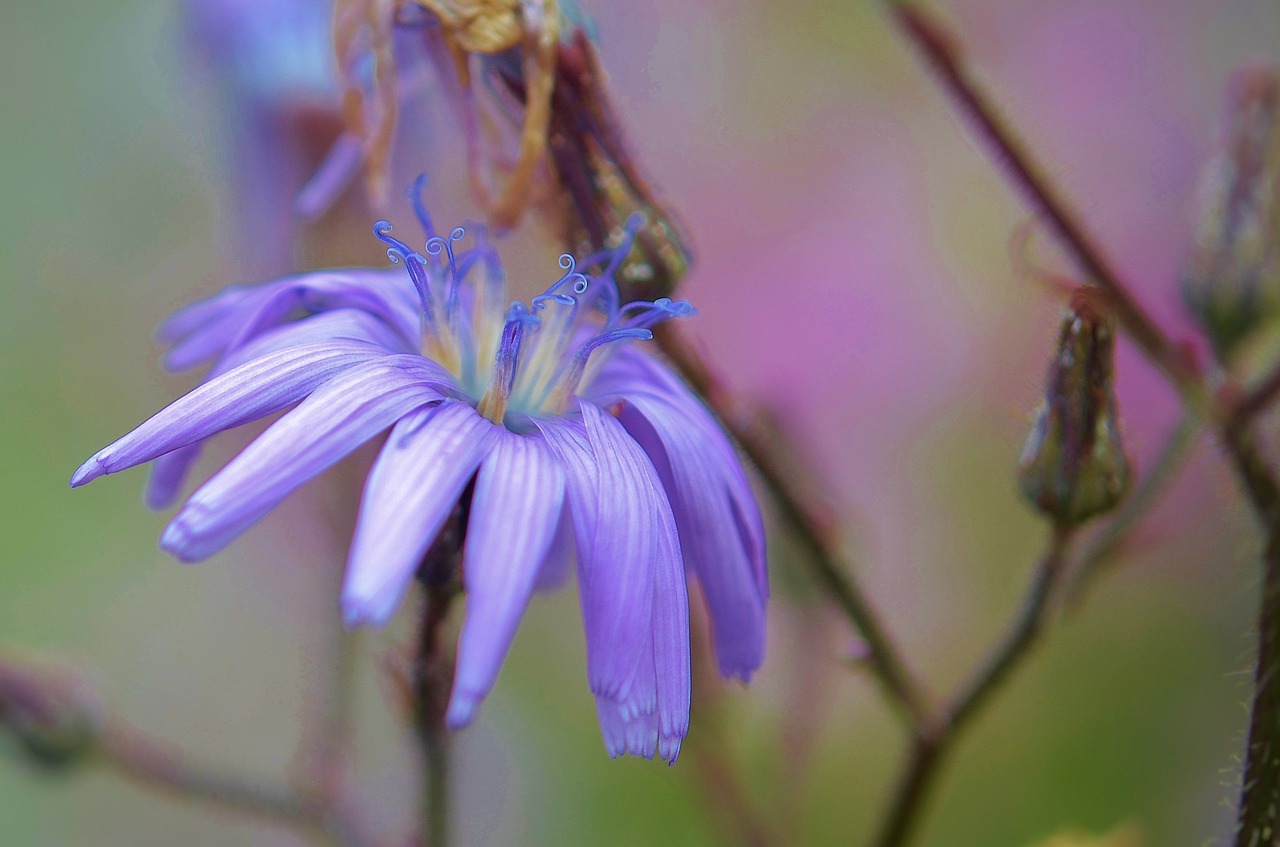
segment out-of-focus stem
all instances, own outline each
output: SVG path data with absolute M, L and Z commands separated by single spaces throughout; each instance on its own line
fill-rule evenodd
M 669 323 L 655 328 L 655 337 L 665 354 L 715 413 L 758 470 L 785 519 L 792 525 L 823 588 L 829 593 L 865 641 L 869 652 L 871 671 L 887 695 L 913 728 L 922 724 L 928 717 L 928 703 L 875 610 L 856 582 L 846 557 L 838 520 L 822 500 L 811 493 L 815 479 L 791 462 L 780 458 L 771 428 L 765 426 L 762 410 L 747 411 L 682 334 L 676 325 Z
M 314 801 L 286 787 L 254 781 L 237 774 L 219 772 L 192 763 L 186 755 L 167 744 L 142 733 L 117 720 L 107 720 L 96 740 L 96 749 L 101 760 L 121 775 L 144 786 L 211 803 L 249 815 L 285 824 L 338 847 L 357 847 L 371 843 L 358 833 L 356 827 L 331 804 Z
M 1157 503 L 1184 465 L 1204 428 L 1203 422 L 1193 414 L 1184 413 L 1171 431 L 1150 469 L 1106 526 L 1092 541 L 1085 551 L 1079 556 L 1069 585 L 1065 591 L 1064 603 L 1069 606 L 1078 606 L 1097 579 L 1105 570 L 1113 555 L 1131 532 Z
M 1280 491 L 1274 474 L 1264 461 L 1248 428 L 1227 428 L 1224 433 L 1224 444 L 1265 533 L 1254 694 L 1252 701 L 1235 847 L 1271 847 L 1280 837 L 1277 827 L 1277 810 L 1280 806 L 1280 649 Z
M 914 739 L 906 767 L 892 796 L 892 802 L 874 844 L 878 847 L 897 847 L 907 842 L 914 827 L 919 821 L 919 814 L 941 765 L 965 726 L 1027 655 L 1042 631 L 1051 599 L 1063 569 L 1072 530 L 1055 526 L 1046 551 L 1035 569 L 1030 586 L 1011 627 L 974 674 L 941 712 L 939 717 L 922 728 Z
M 414 727 L 421 746 L 424 774 L 422 804 L 422 847 L 446 847 L 450 842 L 450 769 L 448 732 L 444 721 L 453 673 L 452 652 L 443 648 L 440 636 L 452 602 L 458 592 L 457 584 L 450 580 L 439 584 L 426 580 L 426 608 L 422 620 L 414 678 L 416 700 Z

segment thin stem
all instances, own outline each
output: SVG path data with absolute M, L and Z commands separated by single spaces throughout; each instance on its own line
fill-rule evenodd
M 1235 847 L 1261 847 L 1275 844 L 1280 836 L 1277 826 L 1277 810 L 1280 804 L 1280 676 L 1277 671 L 1280 666 L 1280 491 L 1274 474 L 1264 461 L 1250 432 L 1245 428 L 1229 429 L 1224 433 L 1224 444 L 1265 533 L 1263 560 L 1263 577 L 1258 624 L 1258 645 L 1254 695 L 1252 703 Z
M 985 661 L 942 711 L 940 717 L 923 728 L 915 737 L 904 772 L 894 793 L 891 806 L 874 844 L 878 847 L 897 847 L 907 842 L 941 765 L 963 729 L 1030 652 L 1042 631 L 1050 601 L 1063 570 L 1071 530 L 1055 526 L 1046 551 L 1038 564 L 1017 615 L 1009 630 L 993 649 Z
M 445 718 L 454 670 L 454 655 L 443 642 L 442 631 L 453 601 L 460 592 L 458 576 L 470 496 L 468 492 L 425 558 L 418 575 L 427 596 L 421 623 L 413 680 L 415 700 L 414 728 L 422 751 L 424 772 L 422 803 L 422 844 L 426 847 L 447 847 L 451 840 L 450 817 L 450 744 Z
M 255 816 L 269 818 L 292 824 L 312 826 L 314 809 L 294 792 L 286 788 L 215 771 L 192 764 L 188 757 L 168 744 L 147 736 L 113 719 L 103 729 L 97 743 L 99 752 L 104 762 L 125 777 L 145 785 L 177 794 L 199 798 Z
M 1106 294 L 1117 319 L 1148 358 L 1184 393 L 1184 398 L 1195 407 L 1206 408 L 1208 403 L 1198 369 L 1184 348 L 1172 342 L 1144 310 L 1066 205 L 1022 142 L 968 75 L 957 42 L 948 30 L 928 12 L 908 3 L 889 3 L 890 12 L 908 39 L 925 55 L 958 108 L 975 122 L 980 132 L 995 149 L 995 156 L 1010 178 L 1031 200 L 1086 274 Z
M 1266 409 L 1280 394 L 1280 361 L 1277 361 L 1272 367 L 1236 404 L 1231 414 L 1229 425 L 1239 427 L 1244 425 L 1251 419 Z
M 719 830 L 735 835 L 734 840 L 743 847 L 771 847 L 779 843 L 769 823 L 761 816 L 738 777 L 734 763 L 721 750 L 726 749 L 725 739 L 721 737 L 706 739 L 700 745 L 690 745 L 689 755 L 698 774 L 698 783 L 710 800 L 708 807 L 715 812 Z
M 655 337 L 665 354 L 714 412 L 753 463 L 788 523 L 794 528 L 818 579 L 866 642 L 872 672 L 889 699 L 913 728 L 927 721 L 928 703 L 876 612 L 856 581 L 844 553 L 844 544 L 837 519 L 819 496 L 813 495 L 814 475 L 804 471 L 796 461 L 781 458 L 776 427 L 769 427 L 762 410 L 744 411 L 742 403 L 734 396 L 673 323 L 655 328 Z
M 1106 569 L 1115 553 L 1131 532 L 1160 500 L 1185 463 L 1204 428 L 1203 422 L 1194 415 L 1184 412 L 1168 436 L 1150 469 L 1123 504 L 1118 512 L 1078 558 L 1073 575 L 1065 592 L 1065 605 L 1075 607 L 1082 603 L 1087 592 Z

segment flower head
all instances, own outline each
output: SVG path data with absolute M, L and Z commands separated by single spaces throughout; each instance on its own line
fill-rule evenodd
M 419 217 L 428 237 L 421 252 L 396 238 L 385 221 L 373 228 L 401 269 L 324 271 L 226 291 L 175 314 L 161 329 L 172 368 L 216 360 L 205 382 L 87 461 L 72 478 L 72 486 L 154 459 L 149 501 L 159 506 L 172 500 L 205 437 L 297 404 L 189 498 L 162 534 L 161 546 L 186 562 L 215 554 L 303 483 L 389 429 L 366 483 L 343 590 L 343 613 L 349 625 L 379 625 L 391 618 L 447 517 L 471 488 L 463 561 L 466 606 L 447 721 L 455 728 L 467 724 L 492 685 L 534 588 L 551 580 L 569 537 L 576 554 L 590 681 L 608 751 L 674 759 L 687 728 L 690 678 L 686 569 L 698 578 L 713 621 L 721 673 L 747 680 L 762 661 L 767 584 L 761 518 L 734 450 L 706 409 L 663 364 L 630 342 L 649 338 L 652 324 L 693 311 L 683 301 L 620 302 L 612 274 L 631 248 L 630 237 L 642 222 L 632 219 L 616 249 L 581 262 L 604 269 L 599 276 L 580 273 L 572 256 L 561 256 L 561 277 L 530 304 L 506 305 L 504 271 L 482 231 L 466 250 L 462 227 L 439 236 L 419 201 Z

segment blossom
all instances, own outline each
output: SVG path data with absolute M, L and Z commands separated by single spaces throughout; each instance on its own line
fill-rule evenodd
M 447 721 L 454 728 L 466 725 L 492 686 L 534 588 L 555 581 L 556 565 L 575 549 L 589 678 L 608 752 L 675 759 L 689 722 L 690 668 L 686 572 L 697 578 L 713 622 L 720 673 L 747 681 L 763 660 L 767 582 L 761 517 L 733 448 L 706 408 L 663 363 L 632 342 L 649 339 L 654 323 L 693 311 L 688 304 L 664 299 L 621 304 L 613 277 L 642 221 L 631 219 L 612 251 L 582 260 L 604 270 L 588 277 L 567 253 L 559 261 L 564 274 L 540 296 L 505 308 L 505 278 L 496 252 L 479 227 L 471 247 L 461 251 L 462 227 L 438 236 L 420 201 L 417 210 L 428 237 L 421 253 L 395 238 L 385 220 L 373 228 L 398 268 L 310 272 L 254 287 L 233 287 L 177 313 L 161 329 L 171 368 L 215 360 L 205 382 L 84 463 L 71 480 L 73 486 L 149 461 L 156 462 L 148 500 L 157 505 L 173 500 L 204 438 L 293 406 L 190 497 L 162 533 L 161 546 L 183 561 L 201 560 L 219 551 L 302 484 L 389 429 L 366 482 L 345 576 L 341 608 L 348 625 L 382 625 L 393 615 L 445 520 L 471 491 L 461 570 L 466 606 Z

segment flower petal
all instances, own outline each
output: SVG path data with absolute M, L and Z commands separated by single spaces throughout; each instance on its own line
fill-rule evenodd
M 446 723 L 456 729 L 470 722 L 479 703 L 490 691 L 537 581 L 541 565 L 555 538 L 564 499 L 565 478 L 559 462 L 541 437 L 517 435 L 500 428 L 492 454 L 484 461 L 477 478 L 468 521 L 463 574 L 466 593 L 466 613 L 459 639 L 456 671 Z
M 730 490 L 735 481 L 736 457 L 729 468 L 714 441 L 720 430 L 711 422 L 692 421 L 657 396 L 637 392 L 630 397 L 619 419 L 652 459 L 671 500 L 686 561 L 699 580 L 714 624 L 716 654 L 721 674 L 748 680 L 763 661 L 765 645 L 765 604 L 768 589 L 757 584 L 755 538 L 749 531 L 744 537 Z
M 177 341 L 165 358 L 165 366 L 172 370 L 184 370 L 215 357 L 284 320 L 297 311 L 322 312 L 342 308 L 361 310 L 381 319 L 410 343 L 417 338 L 419 330 L 416 295 L 406 274 L 395 268 L 381 271 L 354 270 L 314 272 L 284 278 L 253 289 L 246 295 L 227 298 L 220 308 L 210 307 L 208 319 Z M 181 313 L 183 320 L 176 322 L 181 329 L 196 322 L 185 313 L 204 304 L 197 304 Z M 168 323 L 160 330 L 163 338 L 176 334 Z
M 631 399 L 656 401 L 683 416 L 704 444 L 707 460 L 723 470 L 739 528 L 752 562 L 753 578 L 762 597 L 768 597 L 765 536 L 758 506 L 735 449 L 708 408 L 668 367 L 638 347 L 621 348 L 607 363 L 591 386 L 591 396 L 599 405 L 606 406 Z
M 386 356 L 385 351 L 368 344 L 356 342 L 327 342 L 288 348 L 247 363 L 200 386 L 177 400 L 122 438 L 101 450 L 83 464 L 72 477 L 71 485 L 76 488 L 101 476 L 131 467 L 224 430 L 253 420 L 290 405 L 349 368 Z
M 399 419 L 425 405 L 443 399 L 437 387 L 439 367 L 420 356 L 385 356 L 351 368 L 323 385 L 295 409 L 276 422 L 191 497 L 163 533 L 160 546 L 184 561 L 196 561 L 212 555 L 268 512 L 298 486 L 311 479 Z
M 589 683 L 593 692 L 644 713 L 657 707 L 647 692 L 632 697 L 632 683 L 644 684 L 646 672 L 640 668 L 641 662 L 652 654 L 654 581 L 656 569 L 668 564 L 660 560 L 667 556 L 679 564 L 679 546 L 670 507 L 651 462 L 618 422 L 591 403 L 581 403 L 583 426 L 562 422 L 538 421 L 538 425 L 560 457 L 567 471 L 567 491 L 574 521 L 578 552 L 579 586 L 586 633 Z
M 343 614 L 348 625 L 383 625 L 389 620 L 434 539 L 479 465 L 493 448 L 499 429 L 465 403 L 450 402 L 432 410 L 424 410 L 403 420 L 392 431 L 371 472 L 365 488 L 342 595 Z
M 206 382 L 248 361 L 288 347 L 327 341 L 352 341 L 365 342 L 384 349 L 388 353 L 410 353 L 413 349 L 381 320 L 365 312 L 352 309 L 339 309 L 269 330 L 234 350 L 230 350 L 211 368 L 202 381 Z M 166 509 L 175 501 L 190 469 L 200 457 L 201 444 L 194 443 L 157 457 L 153 463 L 146 491 L 146 504 L 153 509 Z

